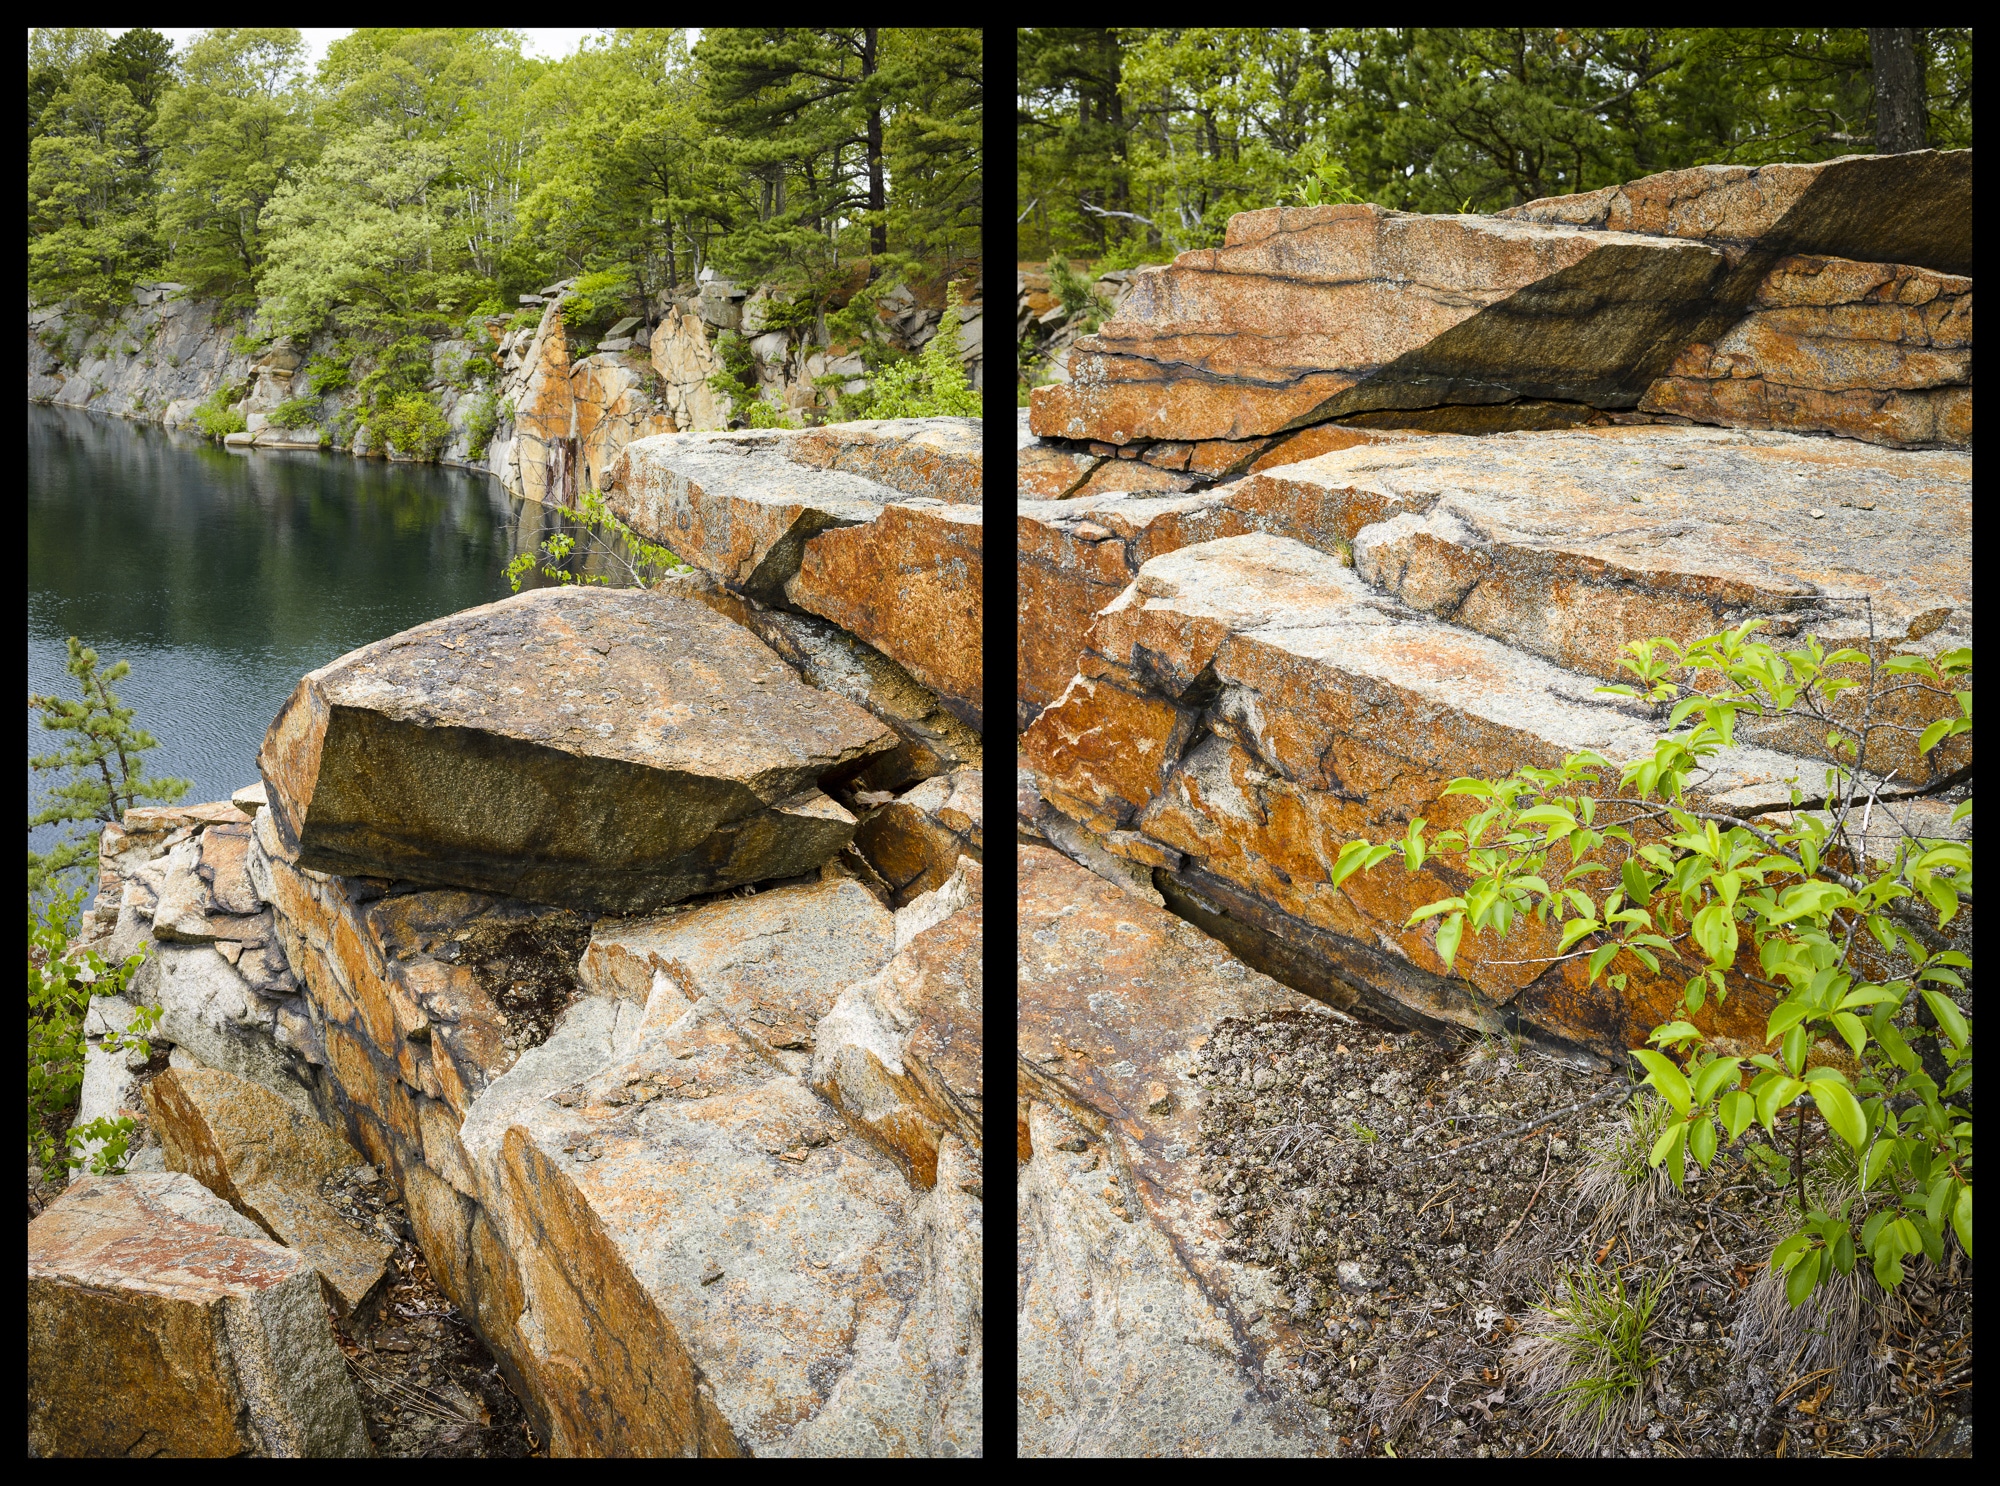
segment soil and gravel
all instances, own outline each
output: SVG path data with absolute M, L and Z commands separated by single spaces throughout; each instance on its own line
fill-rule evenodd
M 380 1456 L 429 1458 L 545 1457 L 547 1443 L 538 1437 L 502 1369 L 458 1309 L 440 1291 L 419 1248 L 411 1241 L 406 1207 L 373 1169 L 364 1166 L 322 1185 L 322 1195 L 355 1226 L 396 1244 L 391 1273 L 365 1305 L 343 1320 L 329 1307 L 335 1338 L 347 1362 L 371 1441 Z
M 1651 1142 L 1623 1076 L 1586 1060 L 1511 1041 L 1454 1043 L 1303 1013 L 1225 1024 L 1205 1051 L 1204 1177 L 1235 1232 L 1232 1257 L 1270 1268 L 1309 1344 L 1291 1361 L 1293 1386 L 1327 1412 L 1344 1454 L 1456 1457 L 1970 1455 L 1973 1290 L 1969 1263 L 1952 1244 L 1941 1269 L 1920 1262 L 1892 1300 L 1861 1270 L 1834 1296 L 1791 1313 L 1763 1263 L 1785 1224 L 1789 1196 L 1734 1148 L 1680 1192 L 1644 1163 Z M 1613 1396 L 1608 1422 L 1569 1413 L 1558 1390 L 1578 1377 L 1541 1306 L 1588 1270 L 1615 1293 L 1659 1292 L 1645 1335 L 1643 1383 Z M 1804 1143 L 1809 1184 L 1834 1183 L 1827 1137 L 1809 1122 Z

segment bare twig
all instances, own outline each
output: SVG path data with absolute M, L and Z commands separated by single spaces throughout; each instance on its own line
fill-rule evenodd
M 1545 1145 L 1545 1159 L 1541 1179 L 1529 1202 L 1501 1237 L 1494 1247 L 1496 1251 L 1504 1247 L 1526 1219 L 1547 1183 L 1553 1136 Z
M 1017 217 L 1017 226 L 1031 213 L 1039 202 L 1039 196 L 1031 201 L 1027 208 Z
M 1518 1137 L 1552 1121 L 1577 1113 L 1618 1096 L 1631 1094 L 1639 1086 L 1629 1083 L 1615 1083 L 1587 1099 L 1560 1109 L 1545 1112 L 1508 1130 L 1469 1144 L 1449 1147 L 1418 1158 L 1419 1163 L 1459 1156 Z
M 1080 204 L 1087 212 L 1104 217 L 1121 217 L 1141 222 L 1156 228 L 1160 225 L 1151 219 L 1135 213 L 1102 209 L 1080 200 Z

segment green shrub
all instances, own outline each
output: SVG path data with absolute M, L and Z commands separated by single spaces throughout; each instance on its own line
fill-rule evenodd
M 225 383 L 217 388 L 212 395 L 195 409 L 192 415 L 194 423 L 207 436 L 218 441 L 233 433 L 246 431 L 247 419 L 242 412 L 227 406 L 232 402 L 239 400 L 242 394 L 237 387 Z
M 269 345 L 273 337 L 269 332 L 258 332 L 253 327 L 251 331 L 235 335 L 232 339 L 232 349 L 238 356 L 253 356 L 261 354 Z
M 1884 1290 L 1900 1285 L 1906 1255 L 1941 1263 L 1951 1237 L 1972 1256 L 1973 1114 L 1961 1097 L 1973 1084 L 1967 992 L 1973 961 L 1943 935 L 1972 893 L 1972 842 L 1904 833 L 1885 869 L 1881 850 L 1863 851 L 1849 822 L 1866 819 L 1885 783 L 1868 772 L 1874 732 L 1907 727 L 1877 718 L 1882 696 L 1928 694 L 1945 712 L 1919 736 L 1920 756 L 1972 730 L 1971 648 L 1878 658 L 1856 648 L 1827 653 L 1816 638 L 1785 653 L 1748 638 L 1760 620 L 1682 647 L 1656 638 L 1627 645 L 1623 664 L 1642 684 L 1599 689 L 1663 707 L 1675 732 L 1621 768 L 1593 753 L 1570 755 L 1558 769 L 1524 768 L 1504 780 L 1457 779 L 1444 791 L 1486 803 L 1462 828 L 1430 836 L 1418 816 L 1399 842 L 1342 845 L 1329 877 L 1334 886 L 1395 856 L 1413 873 L 1432 855 L 1457 859 L 1466 890 L 1418 909 L 1410 924 L 1437 916 L 1436 953 L 1450 970 L 1466 930 L 1504 937 L 1531 917 L 1560 930 L 1556 956 L 1588 955 L 1588 977 L 1623 997 L 1629 974 L 1691 973 L 1681 990 L 1685 1017 L 1726 998 L 1729 974 L 1751 974 L 1781 994 L 1767 1024 L 1765 1051 L 1725 1057 L 1682 1015 L 1655 1028 L 1632 1056 L 1673 1114 L 1647 1155 L 1679 1187 L 1689 1156 L 1704 1168 L 1760 1125 L 1771 1142 L 1752 1140 L 1744 1154 L 1771 1173 L 1797 1180 L 1797 1225 L 1769 1257 L 1794 1308 L 1866 1256 Z M 1831 725 L 1825 800 L 1805 806 L 1794 782 L 1789 815 L 1752 824 L 1687 803 L 1689 782 L 1734 741 L 1738 715 Z M 1804 1156 L 1805 1100 L 1811 1099 L 1855 1177 L 1814 1205 Z M 1854 1075 L 1814 1055 L 1821 1043 L 1846 1047 Z M 1790 1111 L 1791 1160 L 1774 1147 L 1784 1112 Z M 1606 873 L 1601 906 L 1586 891 L 1589 873 Z M 1840 693 L 1859 690 L 1858 705 L 1830 706 Z M 1970 798 L 1950 818 L 1971 816 Z
M 757 389 L 754 358 L 747 339 L 736 331 L 723 331 L 716 338 L 714 349 L 723 369 L 711 375 L 707 381 L 712 391 L 739 401 L 747 397 L 755 398 Z
M 508 331 L 534 327 L 539 324 L 544 312 L 544 307 L 523 306 L 509 319 Z
M 91 951 L 72 957 L 67 950 L 79 924 L 79 908 L 90 882 L 65 889 L 64 879 L 96 867 L 98 837 L 71 830 L 47 854 L 30 851 L 28 862 L 28 1130 L 31 1156 L 51 1178 L 83 1161 L 69 1154 L 61 1133 L 81 1088 L 85 1051 L 83 1023 L 91 996 L 123 994 L 144 957 L 136 954 L 113 968 Z M 110 687 L 129 672 L 124 661 L 99 671 L 97 654 L 71 636 L 67 669 L 76 682 L 81 697 L 30 696 L 29 705 L 47 729 L 67 736 L 61 750 L 29 759 L 33 774 L 65 773 L 67 779 L 45 791 L 28 825 L 102 825 L 122 818 L 124 811 L 144 801 L 170 802 L 188 791 L 188 781 L 146 776 L 140 755 L 158 745 Z M 91 1169 L 112 1170 L 122 1161 L 131 1121 L 99 1121 L 70 1133 L 68 1140 L 107 1139 Z M 143 1008 L 123 1033 L 105 1038 L 106 1049 L 118 1051 L 129 1037 L 150 1056 L 144 1036 L 158 1021 L 158 1008 Z
M 352 353 L 346 358 L 319 356 L 312 358 L 307 364 L 307 382 L 310 392 L 316 397 L 347 389 L 350 383 Z
M 981 396 L 970 387 L 957 354 L 957 302 L 954 294 L 934 336 L 917 357 L 890 366 L 877 376 L 867 415 L 873 418 L 898 418 L 954 415 L 978 417 L 982 414 Z
M 425 461 L 434 461 L 450 438 L 450 426 L 435 400 L 427 393 L 419 391 L 400 393 L 376 405 L 372 412 L 369 425 L 378 445 L 383 441 L 398 454 Z
M 596 552 L 620 570 L 633 586 L 652 587 L 670 573 L 688 566 L 668 549 L 641 538 L 612 513 L 601 492 L 593 488 L 583 492 L 574 520 L 584 534 L 584 559 Z M 523 553 L 510 560 L 506 570 L 512 591 L 519 592 L 525 575 L 536 569 L 557 584 L 610 584 L 610 577 L 573 572 L 569 560 L 577 554 L 577 537 L 561 530 L 543 541 L 535 551 Z
M 307 396 L 284 401 L 271 411 L 267 419 L 269 423 L 282 429 L 295 430 L 311 426 L 318 421 L 319 400 L 315 397 Z
M 793 426 L 785 414 L 766 400 L 759 397 L 752 397 L 740 404 L 744 420 L 749 428 L 789 428 Z
M 1093 280 L 1075 273 L 1060 254 L 1050 260 L 1049 273 L 1054 291 L 1062 302 L 1068 321 L 1082 334 L 1094 333 L 1111 311 L 1111 304 L 1096 291 Z
M 575 338 L 595 338 L 617 320 L 627 314 L 632 288 L 629 270 L 619 268 L 582 275 L 562 299 L 562 311 L 566 333 Z
M 469 443 L 467 457 L 470 462 L 485 459 L 493 435 L 499 422 L 499 390 L 495 387 L 490 389 L 474 403 L 467 421 L 467 432 Z

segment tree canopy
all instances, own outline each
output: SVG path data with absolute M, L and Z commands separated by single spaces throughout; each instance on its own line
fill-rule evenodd
M 1388 208 L 1430 212 L 1487 211 L 1693 165 L 1821 160 L 1845 154 L 1971 145 L 1971 32 L 1968 28 L 1792 29 L 1706 28 L 1023 28 L 1018 34 L 1018 253 L 1027 260 L 1062 253 L 1133 263 L 1219 243 L 1230 214 L 1278 203 L 1309 174 Z
M 608 274 L 638 302 L 709 267 L 747 278 L 780 277 L 809 289 L 865 257 L 876 275 L 918 265 L 946 278 L 979 253 L 981 33 L 975 28 L 709 28 L 695 45 L 676 27 L 603 30 L 561 63 L 526 56 L 519 33 L 497 28 L 375 28 L 351 32 L 311 68 L 296 28 L 209 29 L 175 52 L 157 31 L 36 28 L 28 39 L 30 296 L 111 306 L 146 276 L 170 277 L 238 309 L 260 308 L 271 328 L 396 332 L 506 307 L 555 278 Z

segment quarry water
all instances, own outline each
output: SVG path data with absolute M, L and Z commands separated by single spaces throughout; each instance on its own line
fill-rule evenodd
M 112 687 L 160 743 L 145 758 L 148 773 L 192 780 L 187 802 L 222 799 L 259 777 L 254 759 L 265 730 L 302 675 L 360 646 L 427 620 L 508 596 L 507 561 L 559 527 L 557 512 L 509 496 L 497 480 L 483 473 L 314 452 L 229 452 L 201 438 L 87 412 L 30 405 L 28 412 L 28 693 L 78 695 L 65 669 L 68 635 L 97 651 L 101 666 L 128 660 L 132 675 Z M 27 713 L 28 754 L 55 751 L 64 739 Z M 46 850 L 58 836 L 56 827 L 31 832 L 30 848 Z M 30 815 L 46 781 L 29 774 Z

